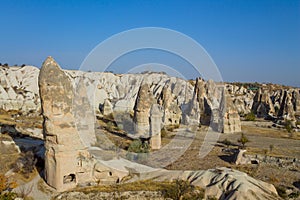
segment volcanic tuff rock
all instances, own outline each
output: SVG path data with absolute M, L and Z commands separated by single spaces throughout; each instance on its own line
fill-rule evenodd
M 218 199 L 238 200 L 251 199 L 271 199 L 269 200 L 279 199 L 275 187 L 271 184 L 266 183 L 255 179 L 249 176 L 245 173 L 236 170 L 225 168 L 219 168 L 217 169 L 212 169 L 200 171 L 175 171 L 159 170 L 147 173 L 141 173 L 139 177 L 136 177 L 130 181 L 142 180 L 165 181 L 173 180 L 177 179 L 188 180 L 194 185 L 205 189 L 205 198 L 214 197 Z
M 222 99 L 220 105 L 220 113 L 218 127 L 218 131 L 221 132 L 226 133 L 230 133 L 241 132 L 241 124 L 240 117 L 238 113 L 233 104 L 232 100 L 229 95 L 226 91 L 223 91 Z
M 198 121 L 199 115 L 201 124 L 209 125 L 213 118 L 213 123 L 218 123 L 218 114 L 217 110 L 221 101 L 221 94 L 218 88 L 221 84 L 210 81 L 205 81 L 199 78 L 192 84 L 188 81 L 161 73 L 127 74 L 117 75 L 106 72 L 86 72 L 65 70 L 66 75 L 71 81 L 73 87 L 77 87 L 78 83 L 77 77 L 83 78 L 90 104 L 95 107 L 95 114 L 100 113 L 99 109 L 107 115 L 112 112 L 133 114 L 135 111 L 136 102 L 141 85 L 148 84 L 149 88 L 149 93 L 154 97 L 154 102 L 164 106 L 164 115 L 163 119 L 164 125 L 174 125 L 188 120 L 190 123 Z M 266 85 L 259 85 L 260 90 L 256 91 L 244 85 L 225 84 L 227 90 L 239 115 L 244 115 L 252 111 L 262 117 L 270 116 L 294 120 L 299 117 L 300 111 L 299 89 Z M 37 80 L 39 69 L 29 66 L 23 67 L 0 67 L 0 109 L 7 110 L 18 110 L 25 115 L 40 115 L 40 97 L 39 97 Z
M 150 110 L 155 101 L 151 92 L 148 84 L 145 84 L 141 85 L 137 96 L 136 103 L 134 109 L 134 114 L 135 130 L 135 134 L 139 136 L 145 137 L 149 137 L 150 135 L 150 126 L 149 124 Z
M 257 116 L 261 117 L 274 116 L 275 112 L 275 110 L 273 104 L 271 100 L 270 95 L 268 90 L 265 90 L 259 89 L 254 98 L 254 101 L 252 106 L 252 110 Z
M 91 156 L 88 150 L 92 143 L 96 142 L 93 120 L 93 108 L 87 98 L 87 89 L 83 79 L 77 77 L 78 84 L 74 87 L 70 79 L 66 74 L 52 58 L 48 57 L 44 63 L 39 75 L 39 85 L 44 121 L 45 151 L 45 178 L 48 184 L 59 191 L 64 191 L 82 184 L 99 182 L 104 183 L 116 183 L 120 177 L 127 175 L 127 172 L 117 172 L 109 167 L 106 167 Z
M 17 67 L 8 67 L 8 68 L 0 66 L 0 108 L 7 111 L 11 110 L 15 110 L 20 111 L 25 114 L 33 113 L 37 115 L 40 113 L 40 103 L 38 83 L 38 76 L 39 70 L 35 67 L 31 66 Z
M 164 125 L 170 125 L 179 124 L 181 120 L 182 114 L 182 112 L 178 104 L 177 103 L 175 98 L 174 98 L 169 84 L 166 84 L 163 88 L 158 100 L 158 103 L 163 106 L 164 110 L 164 114 L 163 119 Z

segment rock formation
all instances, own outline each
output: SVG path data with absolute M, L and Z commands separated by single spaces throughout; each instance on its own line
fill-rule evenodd
M 136 103 L 134 109 L 135 132 L 136 136 L 149 138 L 148 137 L 150 136 L 149 133 L 150 132 L 149 127 L 150 129 L 149 123 L 150 111 L 151 107 L 155 102 L 152 93 L 148 84 L 142 84 L 140 88 L 137 96 Z
M 44 121 L 45 153 L 45 178 L 48 184 L 58 190 L 61 191 L 75 187 L 79 183 L 92 181 L 92 171 L 90 165 L 93 162 L 85 146 L 81 140 L 76 127 L 76 120 L 73 113 L 74 112 L 72 104 L 73 104 L 74 92 L 70 79 L 60 68 L 56 62 L 50 57 L 48 57 L 41 68 L 39 76 L 39 85 Z
M 205 189 L 205 199 L 208 199 L 208 197 L 214 197 L 217 199 L 240 200 L 249 199 L 262 199 L 271 200 L 278 199 L 277 191 L 273 185 L 268 183 L 263 182 L 255 179 L 249 176 L 245 173 L 236 170 L 225 168 L 220 168 L 216 169 L 211 169 L 203 171 L 175 171 L 159 170 L 152 172 L 148 173 L 144 173 L 130 181 L 142 180 L 165 181 L 177 179 L 184 180 L 189 180 L 193 185 L 198 186 Z
M 219 132 L 228 133 L 232 133 L 241 132 L 241 126 L 240 117 L 237 111 L 234 106 L 232 101 L 230 97 L 225 90 L 223 93 L 222 99 L 220 105 L 220 113 L 218 125 L 218 130 Z
M 293 93 L 293 104 L 295 112 L 295 115 L 298 117 L 300 117 L 300 90 L 294 90 Z
M 8 68 L 0 66 L 0 109 L 8 111 L 11 110 L 21 111 L 25 115 L 31 113 L 38 115 L 40 112 L 40 107 L 41 109 L 40 103 L 38 83 L 38 77 L 39 69 L 35 67 L 31 66 L 17 67 L 8 67 Z
M 150 143 L 151 149 L 160 149 L 161 147 L 161 134 L 163 110 L 162 109 L 158 104 L 153 104 L 150 111 Z
M 252 111 L 259 117 L 261 117 L 274 116 L 275 112 L 275 110 L 273 104 L 271 100 L 270 95 L 268 90 L 265 90 L 259 89 L 254 98 L 253 106 L 252 107 Z
M 113 113 L 113 106 L 109 100 L 107 99 L 105 99 L 102 107 L 102 114 L 105 115 L 109 115 Z
M 164 110 L 164 114 L 163 119 L 164 125 L 177 125 L 181 122 L 181 118 L 182 112 L 175 100 L 172 93 L 169 85 L 168 84 L 163 87 L 162 91 L 158 100 L 159 104 L 163 106 Z
M 196 90 L 193 96 L 193 97 L 188 104 L 186 110 L 184 110 L 183 115 L 183 123 L 187 125 L 198 125 L 200 124 L 200 120 L 201 112 L 199 102 L 197 99 L 197 95 Z

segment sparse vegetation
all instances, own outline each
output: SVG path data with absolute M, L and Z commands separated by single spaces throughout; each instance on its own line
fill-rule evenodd
M 139 139 L 132 141 L 128 148 L 129 153 L 130 152 L 137 153 L 148 153 L 149 151 L 149 146 L 147 142 L 143 142 Z
M 242 132 L 241 137 L 237 140 L 240 144 L 241 142 L 242 148 L 245 148 L 245 144 L 249 142 L 250 142 L 248 138 L 244 135 L 244 132 L 243 134 Z
M 30 173 L 32 173 L 34 171 L 37 160 L 35 157 L 33 152 L 32 151 L 28 151 L 24 153 L 21 153 L 20 157 L 18 159 L 14 165 L 12 166 L 15 172 L 17 172 L 23 174 L 25 178 L 29 178 Z
M 10 191 L 17 186 L 17 183 L 13 181 L 9 181 L 7 177 L 3 174 L 0 174 L 0 200 L 12 200 L 16 198 L 18 196 L 14 193 Z
M 287 195 L 286 190 L 283 186 L 278 186 L 276 187 L 275 187 L 279 196 L 285 199 L 286 197 L 287 199 Z
M 270 152 L 272 152 L 274 148 L 274 145 L 272 144 L 270 144 L 269 148 Z
M 226 138 L 224 140 L 219 143 L 221 143 L 227 146 L 228 149 L 230 145 L 234 145 L 233 144 L 231 141 Z
M 248 113 L 245 117 L 245 120 L 248 121 L 255 121 L 256 119 L 254 112 L 252 112 Z
M 203 199 L 204 197 L 204 191 L 202 190 L 197 190 L 195 186 L 192 185 L 189 181 L 185 180 L 176 179 L 176 180 L 172 182 L 169 186 L 164 189 L 164 193 L 163 193 L 165 198 L 170 198 L 174 200 L 178 200 Z
M 286 120 L 285 123 L 285 129 L 290 133 L 292 133 L 293 130 L 292 125 L 290 120 Z
M 163 138 L 167 136 L 167 132 L 163 127 L 161 130 L 161 137 Z

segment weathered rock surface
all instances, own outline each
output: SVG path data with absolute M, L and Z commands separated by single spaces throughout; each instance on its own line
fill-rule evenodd
M 270 95 L 268 90 L 265 90 L 259 89 L 254 98 L 253 107 L 252 105 L 252 110 L 257 116 L 261 117 L 274 116 L 275 112 L 274 105 L 273 107 L 273 103 L 271 100 Z
M 94 113 L 109 115 L 113 113 L 124 112 L 131 114 L 134 113 L 139 91 L 142 85 L 147 84 L 149 88 L 149 94 L 152 94 L 154 103 L 162 105 L 164 109 L 163 125 L 177 125 L 181 123 L 193 124 L 198 122 L 200 116 L 200 123 L 206 125 L 213 124 L 218 126 L 219 119 L 219 115 L 218 111 L 221 100 L 221 94 L 218 88 L 220 84 L 212 81 L 205 81 L 199 78 L 192 84 L 188 81 L 159 73 L 133 74 L 127 74 L 117 75 L 106 72 L 92 72 L 94 73 L 66 70 L 65 73 L 72 83 L 73 88 L 78 86 L 77 78 L 80 77 L 83 79 L 91 106 L 95 108 Z M 249 87 L 232 84 L 225 84 L 228 93 L 238 114 L 244 115 L 252 111 L 260 117 L 272 117 L 292 120 L 294 124 L 299 117 L 300 111 L 299 89 L 260 84 L 257 91 L 253 90 Z M 23 67 L 0 67 L 0 109 L 7 110 L 16 110 L 25 115 L 40 115 L 40 97 L 39 97 L 37 80 L 39 69 L 29 66 Z M 99 107 L 102 109 L 100 113 Z
M 150 110 L 155 101 L 153 97 L 152 93 L 148 84 L 142 84 L 140 88 L 137 96 L 136 103 L 134 109 L 134 114 L 135 130 L 135 134 L 138 136 L 145 137 L 149 137 L 150 135 L 150 123 L 149 125 Z
M 68 76 L 63 72 L 55 61 L 49 56 L 44 63 L 39 75 L 39 85 L 44 119 L 45 153 L 45 177 L 48 184 L 56 189 L 61 191 L 75 187 L 79 180 L 78 174 L 82 165 L 78 165 L 78 159 L 81 154 L 87 154 L 84 144 L 82 143 L 75 125 L 76 121 L 73 112 L 72 107 L 74 96 L 74 90 Z M 91 180 L 91 177 L 86 176 L 87 180 Z
M 150 137 L 151 137 L 150 141 L 150 145 L 152 149 L 160 149 L 161 147 L 161 135 L 162 121 L 163 111 L 162 107 L 157 104 L 153 104 L 150 111 Z
M 164 181 L 168 181 L 177 179 L 188 180 L 194 185 L 198 186 L 205 189 L 205 193 L 206 199 L 208 196 L 213 197 L 220 199 L 237 200 L 250 199 L 280 199 L 277 194 L 275 187 L 271 184 L 266 183 L 255 179 L 249 176 L 245 173 L 236 170 L 225 168 L 217 168 L 219 169 L 214 169 L 198 171 L 175 171 L 159 170 L 147 173 L 141 173 L 139 177 L 136 177 L 129 181 L 143 180 Z
M 13 110 L 19 111 L 25 114 L 34 113 L 37 115 L 40 113 L 40 103 L 38 83 L 38 77 L 39 69 L 35 67 L 31 66 L 17 67 L 8 67 L 8 68 L 0 66 L 0 109 L 8 111 Z
M 223 93 L 222 99 L 220 105 L 220 113 L 218 126 L 218 130 L 219 132 L 228 133 L 232 133 L 241 132 L 241 124 L 240 117 L 238 113 L 233 104 L 232 100 L 225 90 Z
M 169 84 L 168 84 L 164 86 L 158 100 L 159 104 L 163 106 L 164 110 L 164 114 L 163 119 L 164 125 L 173 125 L 178 124 L 181 122 L 182 112 L 178 104 L 177 103 L 175 98 L 174 98 Z

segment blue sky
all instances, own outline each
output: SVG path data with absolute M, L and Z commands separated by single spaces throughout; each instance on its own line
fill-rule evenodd
M 0 62 L 12 65 L 25 63 L 40 67 L 44 59 L 49 55 L 53 56 L 63 68 L 78 69 L 83 60 L 94 47 L 104 40 L 115 34 L 129 29 L 143 27 L 162 27 L 172 29 L 183 33 L 194 39 L 204 47 L 216 63 L 225 81 L 262 82 L 271 82 L 289 85 L 300 86 L 300 1 L 284 0 L 278 1 L 274 0 L 212 1 L 178 1 L 174 0 L 130 1 L 74 1 L 18 0 L 2 0 L 0 4 L 1 9 L 0 16 L 1 31 L 0 36 Z

